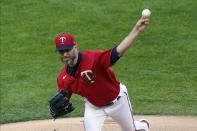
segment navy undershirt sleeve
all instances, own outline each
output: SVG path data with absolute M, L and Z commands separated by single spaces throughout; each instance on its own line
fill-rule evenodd
M 118 59 L 119 61 L 120 56 L 118 55 L 117 50 L 116 51 L 117 46 L 113 48 L 111 54 L 110 60 L 111 64 L 114 64 Z

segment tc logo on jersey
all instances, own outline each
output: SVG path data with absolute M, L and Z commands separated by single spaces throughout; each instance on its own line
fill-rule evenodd
M 64 44 L 65 40 L 66 42 L 66 37 L 60 37 L 59 40 L 61 44 Z
M 93 83 L 94 83 L 94 79 L 96 78 L 95 74 L 90 70 L 86 70 L 86 71 L 81 72 L 82 80 L 86 82 Z

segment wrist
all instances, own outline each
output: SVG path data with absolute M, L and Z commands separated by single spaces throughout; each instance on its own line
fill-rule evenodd
M 134 34 L 138 34 L 142 31 L 140 29 L 135 26 L 132 31 Z

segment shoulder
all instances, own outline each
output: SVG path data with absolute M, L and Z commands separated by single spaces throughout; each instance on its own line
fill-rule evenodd
M 58 79 L 62 78 L 65 74 L 66 72 L 66 65 L 64 65 L 62 69 L 61 69 L 57 78 Z
M 96 50 L 86 51 L 82 51 L 82 55 L 86 56 L 90 56 L 93 57 L 102 55 L 112 51 L 113 48 L 111 48 L 107 50 Z
M 89 51 L 82 51 L 82 54 L 85 55 L 90 55 L 91 54 L 92 55 L 97 54 L 104 51 L 100 50 L 91 50 Z

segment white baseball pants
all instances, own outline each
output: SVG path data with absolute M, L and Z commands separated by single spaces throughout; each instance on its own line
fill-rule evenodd
M 84 122 L 84 126 L 86 131 L 101 131 L 102 127 L 107 116 L 109 116 L 117 122 L 120 126 L 122 130 L 123 131 L 136 131 L 133 117 L 131 104 L 129 99 L 127 90 L 125 85 L 121 84 L 120 85 L 120 92 L 118 96 L 122 96 L 121 97 L 119 100 L 115 99 L 114 104 L 110 106 L 105 106 L 100 108 L 91 104 L 86 98 L 85 101 L 85 105 Z M 136 129 L 141 129 L 140 127 L 141 125 L 139 121 L 138 124 L 136 125 L 138 128 Z M 143 122 L 142 124 L 144 124 Z

